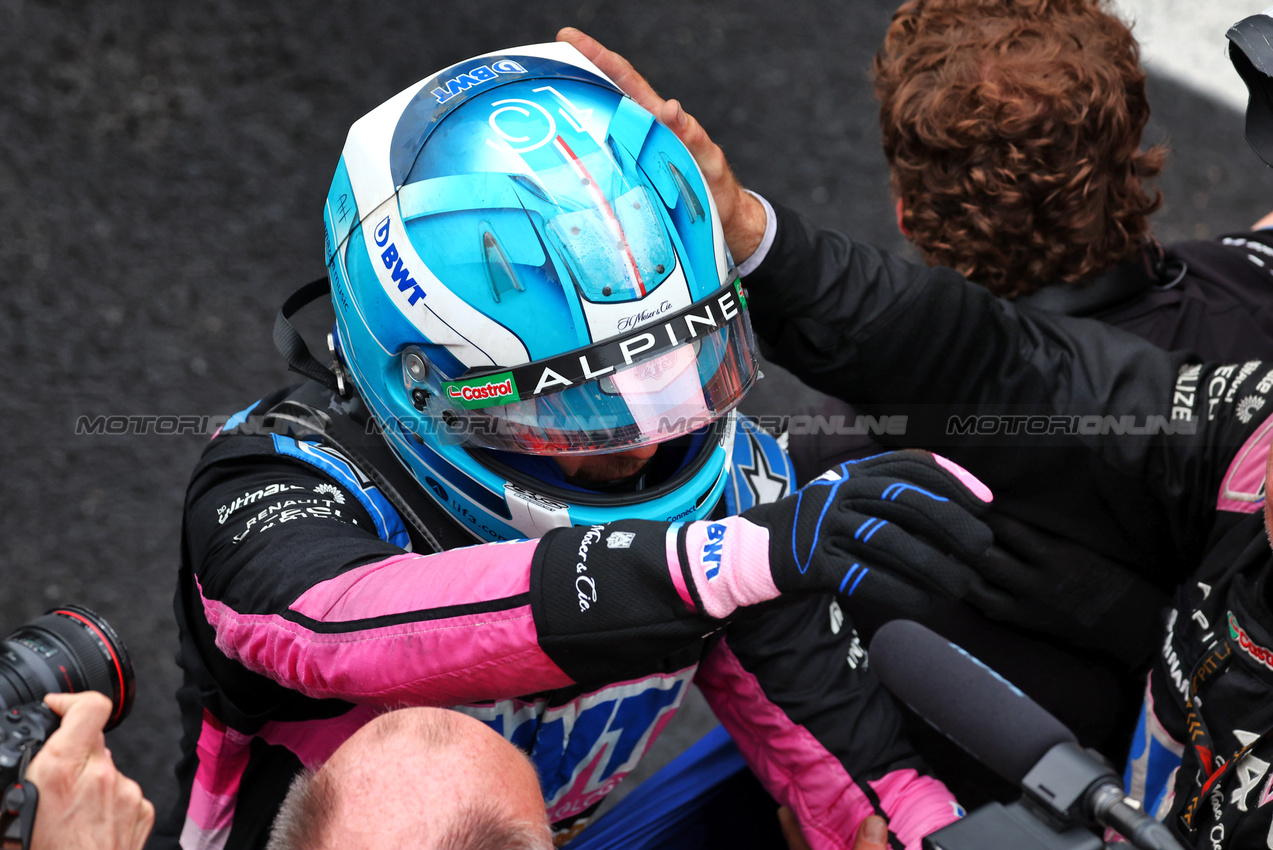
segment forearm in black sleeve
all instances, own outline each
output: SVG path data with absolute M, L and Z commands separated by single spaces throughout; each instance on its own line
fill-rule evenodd
M 846 848 L 864 817 L 877 813 L 889 820 L 889 848 L 918 847 L 922 836 L 954 820 L 958 811 L 952 795 L 941 782 L 929 777 L 905 736 L 899 707 L 870 670 L 867 655 L 850 620 L 831 595 L 801 595 L 741 612 L 700 666 L 696 681 L 719 719 L 737 743 L 752 770 L 775 798 L 796 813 L 807 841 L 815 848 Z
M 1138 338 L 1098 322 L 1020 309 L 944 268 L 926 269 L 818 227 L 778 206 L 776 239 L 764 262 L 745 279 L 752 319 L 770 357 L 813 387 L 849 402 L 869 416 L 906 416 L 905 432 L 877 434 L 880 442 L 933 448 L 972 469 L 1018 517 L 1072 539 L 1098 541 L 1105 554 L 1130 563 L 1167 559 L 1179 566 L 1193 559 L 1202 543 L 1219 478 L 1230 458 L 1259 420 L 1243 422 L 1236 406 L 1247 392 L 1258 391 L 1267 368 L 1247 369 L 1248 381 L 1234 399 L 1229 392 L 1239 367 L 1190 365 L 1188 354 L 1163 351 Z M 1218 404 L 1208 388 L 1222 384 Z

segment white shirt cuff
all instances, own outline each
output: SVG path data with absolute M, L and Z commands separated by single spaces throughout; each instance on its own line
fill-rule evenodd
M 765 259 L 774 241 L 776 233 L 776 215 L 771 205 L 764 197 L 746 188 L 746 192 L 756 198 L 763 206 L 766 216 L 765 230 L 761 242 L 752 254 L 738 263 L 737 270 L 740 277 L 745 277 L 755 270 Z

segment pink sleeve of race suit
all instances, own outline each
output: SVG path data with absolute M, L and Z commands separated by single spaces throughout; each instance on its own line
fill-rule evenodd
M 290 605 L 286 614 L 244 614 L 201 592 L 204 612 L 216 633 L 217 648 L 250 669 L 314 698 L 334 697 L 359 702 L 401 701 L 409 704 L 446 706 L 471 701 L 546 690 L 571 684 L 571 679 L 540 650 L 529 598 L 530 568 L 536 540 L 468 547 L 426 556 L 405 553 L 362 566 L 311 586 Z
M 890 771 L 878 779 L 861 784 L 809 729 L 792 721 L 786 711 L 770 699 L 755 675 L 746 669 L 725 640 L 721 641 L 701 664 L 695 680 L 718 718 L 730 733 L 753 772 L 772 795 L 795 813 L 802 831 L 812 850 L 850 850 L 860 822 L 872 814 L 881 814 L 887 819 L 890 831 L 908 849 L 920 850 L 922 837 L 958 819 L 962 812 L 950 791 L 940 781 L 909 768 Z

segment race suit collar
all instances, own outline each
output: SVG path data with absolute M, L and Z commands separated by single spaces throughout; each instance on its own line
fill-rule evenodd
M 1032 293 L 1013 299 L 1016 304 L 1050 312 L 1079 317 L 1092 316 L 1141 297 L 1154 289 L 1166 289 L 1178 284 L 1188 270 L 1185 264 L 1178 259 L 1166 257 L 1161 246 L 1155 242 L 1149 245 L 1137 256 L 1073 286 L 1061 285 L 1046 286 Z

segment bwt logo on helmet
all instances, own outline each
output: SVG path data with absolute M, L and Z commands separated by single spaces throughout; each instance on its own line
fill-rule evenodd
M 713 580 L 719 573 L 721 566 L 721 557 L 723 546 L 723 540 L 728 527 L 722 523 L 713 523 L 707 527 L 707 537 L 702 546 L 700 562 L 704 565 L 707 580 Z
M 386 216 L 376 227 L 374 236 L 377 246 L 384 249 L 381 253 L 381 259 L 386 269 L 390 270 L 392 278 L 398 286 L 399 291 L 404 292 L 410 291 L 409 302 L 412 306 L 425 296 L 425 292 L 410 275 L 410 271 L 405 266 L 394 243 L 389 242 L 390 228 L 390 217 Z
M 512 60 L 506 59 L 494 62 L 489 65 L 482 65 L 447 80 L 439 87 L 431 91 L 439 103 L 443 103 L 473 86 L 495 79 L 500 74 L 523 74 L 527 71 L 518 63 Z
M 448 398 L 463 407 L 470 409 L 515 402 L 520 400 L 516 383 L 510 371 L 505 373 L 462 381 L 446 382 L 444 386 Z

